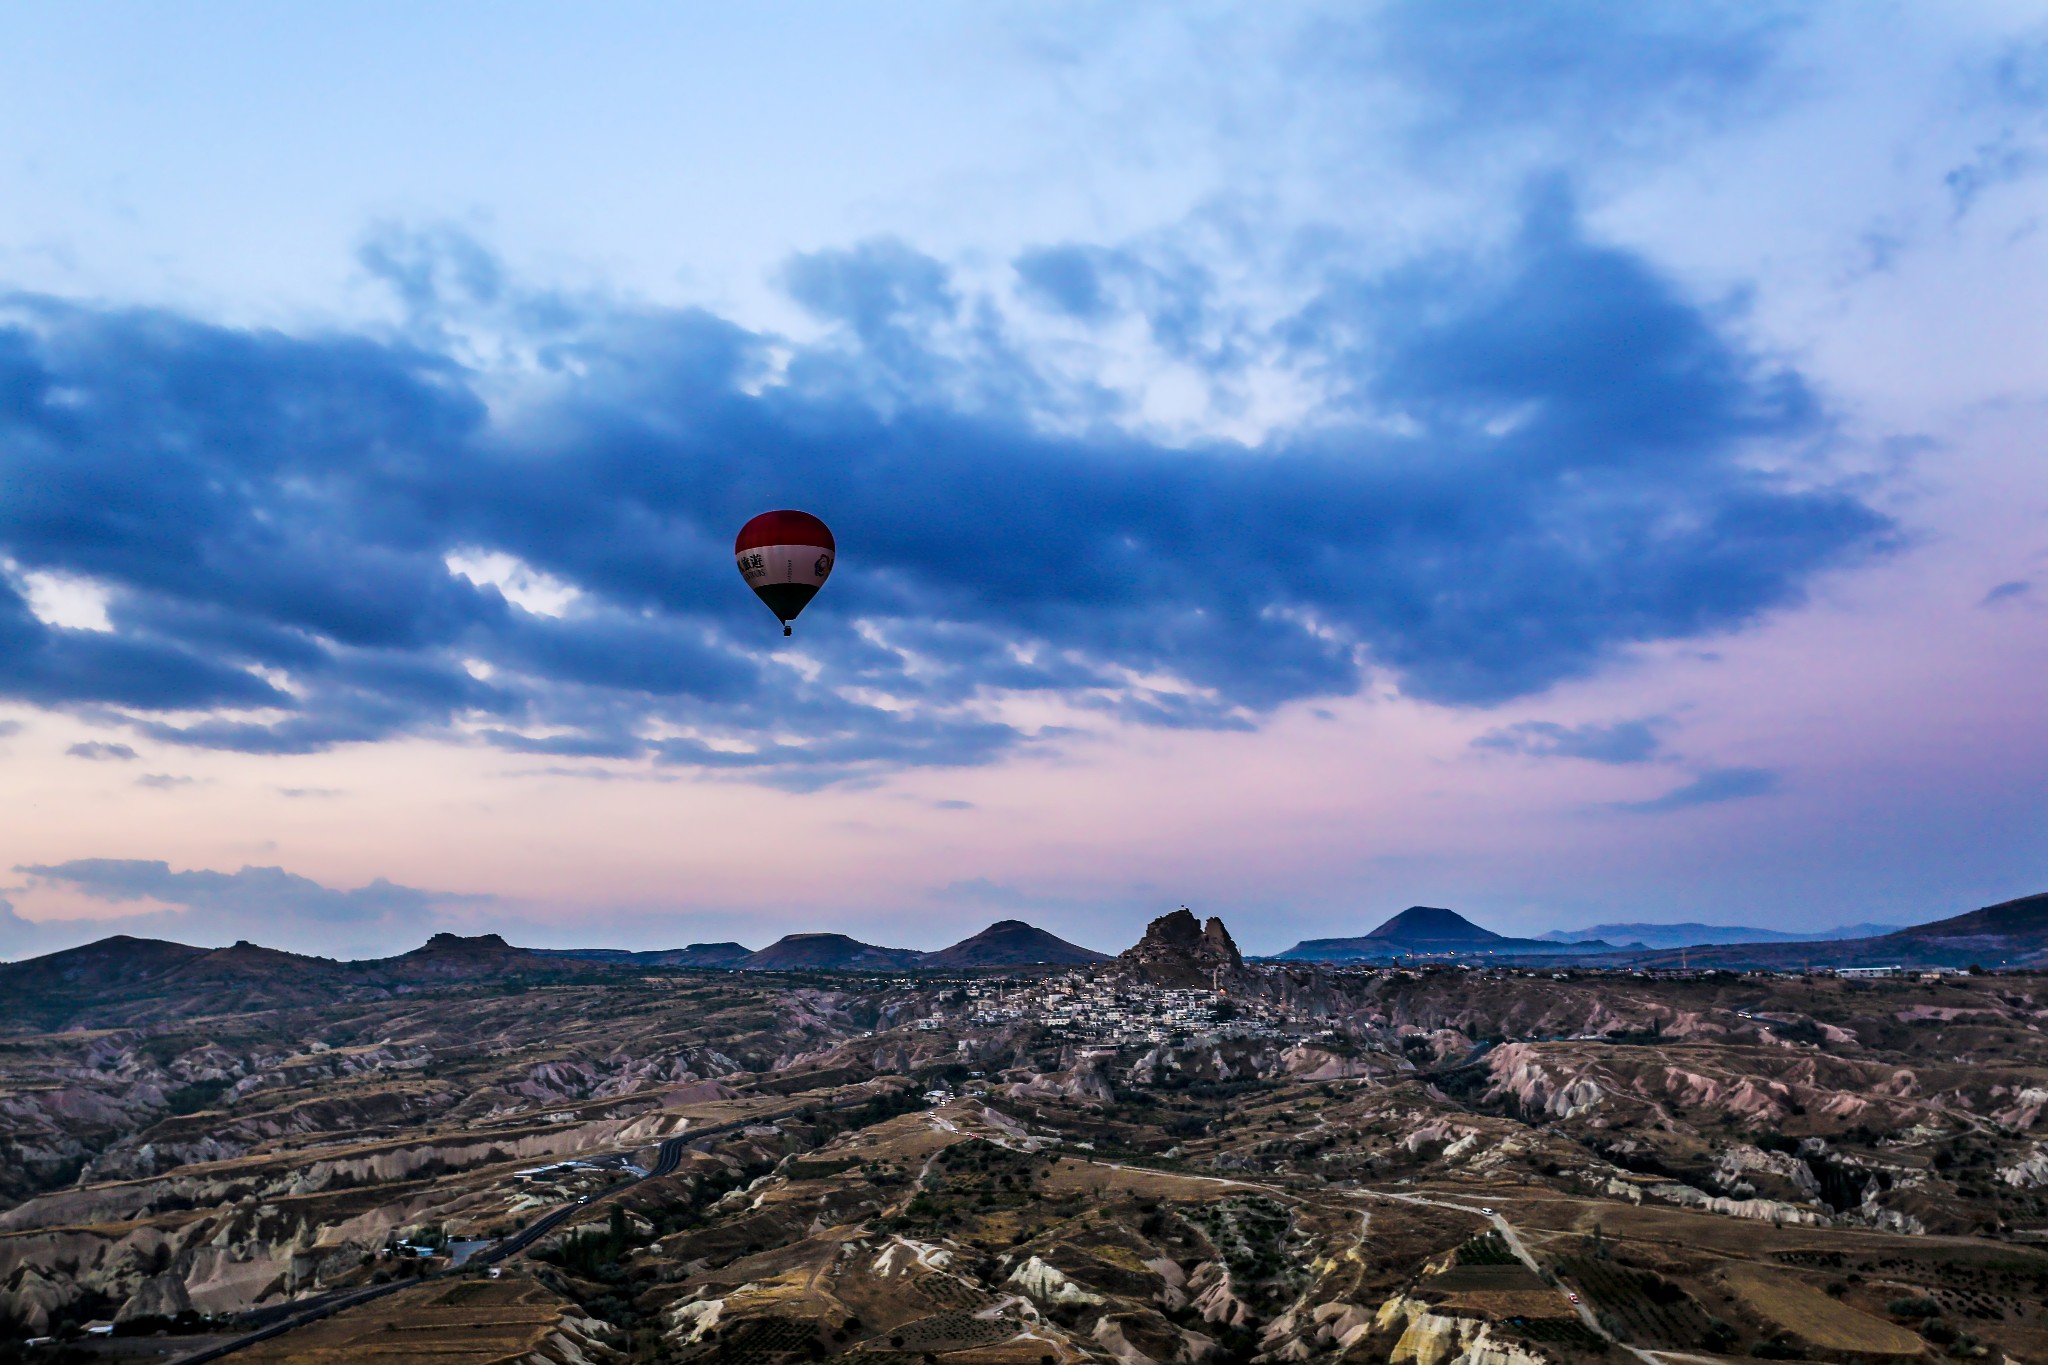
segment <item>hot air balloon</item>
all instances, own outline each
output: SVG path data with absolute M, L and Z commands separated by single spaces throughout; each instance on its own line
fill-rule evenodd
M 734 541 L 737 566 L 746 582 L 784 625 L 784 636 L 793 634 L 789 623 L 798 616 L 830 575 L 836 552 L 833 535 L 819 518 L 795 509 L 760 513 L 745 524 Z

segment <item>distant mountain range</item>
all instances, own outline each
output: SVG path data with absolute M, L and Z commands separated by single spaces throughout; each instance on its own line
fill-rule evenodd
M 731 942 L 647 952 L 608 949 L 534 950 L 509 945 L 501 936 L 436 934 L 418 949 L 391 957 L 349 962 L 279 951 L 244 942 L 216 950 L 123 935 L 0 967 L 0 1016 L 52 1028 L 89 1016 L 100 1026 L 134 1027 L 188 1015 L 195 1000 L 219 1014 L 285 1008 L 366 993 L 376 996 L 465 985 L 520 987 L 520 983 L 565 979 L 596 972 L 682 966 L 765 971 L 880 971 L 1082 965 L 1110 960 L 1021 921 L 1007 919 L 936 953 L 876 946 L 836 933 L 791 934 L 756 952 Z M 1514 938 L 1489 931 L 1447 908 L 1412 906 L 1364 936 L 1303 941 L 1278 956 L 1279 962 L 1328 963 L 1417 960 L 1569 962 L 1592 967 L 1727 969 L 1871 966 L 2048 966 L 2048 894 L 2041 893 L 1913 927 L 1857 937 L 1803 938 L 1788 933 L 1696 925 L 1607 925 L 1590 941 Z M 1153 921 L 1138 944 L 1116 959 L 1120 972 L 1152 984 L 1200 988 L 1212 983 L 1229 987 L 1244 970 L 1243 959 L 1220 918 L 1201 922 L 1184 909 Z M 1744 942 L 1651 946 L 1650 935 L 1696 938 L 1701 932 L 1773 935 Z
M 743 970 L 896 970 L 1088 964 L 1109 961 L 1108 955 L 1083 948 L 1020 920 L 1003 920 L 945 949 L 928 952 L 871 945 L 839 933 L 793 933 L 757 952 L 737 943 L 695 944 L 683 949 L 632 952 L 612 949 L 541 950 L 544 955 L 624 965 L 701 967 Z
M 1277 955 L 1275 960 L 1330 962 L 1386 961 L 1419 956 L 1554 956 L 1615 951 L 1615 945 L 1601 941 L 1586 942 L 1512 938 L 1485 929 L 1450 909 L 1412 905 L 1364 936 L 1305 940 Z
M 1793 942 L 1817 942 L 1875 937 L 1895 931 L 1901 926 L 1869 923 L 1841 926 L 1821 931 L 1789 932 L 1746 926 L 1711 925 L 1697 922 L 1661 923 L 1632 922 L 1598 925 L 1575 931 L 1552 930 L 1537 937 L 1556 943 L 1584 943 L 1600 941 L 1624 947 L 1669 948 L 1710 945 Z
M 1826 941 L 1733 944 L 1628 955 L 1616 964 L 1655 967 L 1673 966 L 1794 969 L 1809 965 L 1842 966 L 1963 967 L 2040 966 L 2048 962 L 2048 892 L 2008 901 L 1945 919 L 1869 937 Z

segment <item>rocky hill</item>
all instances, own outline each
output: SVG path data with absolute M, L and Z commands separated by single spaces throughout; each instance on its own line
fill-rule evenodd
M 2048 948 L 2048 892 L 1996 904 L 1949 918 L 1896 931 L 1885 938 L 1943 942 L 1961 940 L 1996 940 L 2009 949 L 2025 952 Z
M 600 948 L 535 950 L 546 956 L 578 958 L 584 960 L 645 967 L 697 967 L 715 969 L 735 969 L 755 951 L 739 943 L 728 942 L 692 944 L 680 949 L 642 950 L 638 951 Z
M 1151 921 L 1139 943 L 1115 959 L 1122 974 L 1147 985 L 1189 989 L 1208 986 L 1220 979 L 1235 980 L 1244 970 L 1243 957 L 1220 918 L 1212 917 L 1204 923 L 1185 907 Z
M 950 947 L 923 955 L 921 965 L 934 968 L 989 967 L 1042 965 L 1080 965 L 1109 961 L 1108 955 L 1079 946 L 1020 920 L 1003 920 Z
M 1485 929 L 1452 910 L 1439 907 L 1411 906 L 1361 937 L 1306 940 L 1277 955 L 1277 960 L 1334 962 L 1387 960 L 1420 956 L 1459 956 L 1482 955 L 1517 957 L 1611 951 L 1612 945 L 1603 942 L 1565 943 L 1541 939 L 1512 938 Z
M 765 948 L 749 955 L 736 964 L 741 970 L 760 971 L 787 970 L 905 970 L 918 967 L 924 955 L 914 950 L 891 948 L 867 944 L 838 933 L 789 934 Z

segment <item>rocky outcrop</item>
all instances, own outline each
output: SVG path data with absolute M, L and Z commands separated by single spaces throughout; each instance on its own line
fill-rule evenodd
M 1151 921 L 1139 942 L 1116 959 L 1122 973 L 1150 985 L 1169 988 L 1194 989 L 1240 980 L 1244 973 L 1243 957 L 1220 918 L 1212 917 L 1204 924 L 1185 907 Z
M 1043 1303 L 1055 1305 L 1071 1304 L 1099 1306 L 1106 1302 L 1102 1296 L 1084 1289 L 1062 1272 L 1035 1254 L 1018 1266 L 1008 1278 L 1007 1283 Z
M 2010 1165 L 2000 1167 L 1997 1172 L 1998 1178 L 2008 1185 L 2024 1189 L 2036 1188 L 2048 1184 L 2048 1150 L 2037 1144 L 2024 1158 Z
M 119 1323 L 148 1318 L 173 1318 L 192 1309 L 193 1305 L 183 1278 L 172 1273 L 163 1273 L 143 1281 L 116 1312 L 114 1320 Z
M 1525 1344 L 1493 1337 L 1490 1324 L 1482 1319 L 1442 1315 L 1420 1300 L 1398 1297 L 1386 1301 L 1375 1318 L 1372 1330 L 1390 1332 L 1398 1326 L 1400 1335 L 1388 1356 L 1389 1365 L 1552 1365 L 1550 1358 Z
M 1779 1200 L 1756 1198 L 1737 1199 L 1724 1196 L 1711 1196 L 1694 1187 L 1673 1182 L 1660 1182 L 1648 1186 L 1648 1193 L 1665 1201 L 1732 1217 L 1800 1226 L 1823 1227 L 1832 1225 L 1833 1220 L 1823 1213 Z
M 1218 1348 L 1215 1341 L 1201 1334 L 1178 1328 L 1157 1313 L 1142 1311 L 1105 1314 L 1096 1321 L 1092 1336 L 1121 1365 L 1176 1365 L 1180 1362 L 1200 1362 L 1214 1355 Z
M 627 1360 L 626 1354 L 611 1343 L 618 1330 L 603 1320 L 575 1313 L 565 1313 L 540 1344 L 520 1359 L 519 1365 L 614 1365 Z
M 1556 1077 L 1543 1061 L 1541 1052 L 1535 1045 L 1515 1043 L 1496 1048 L 1486 1059 L 1493 1080 L 1489 1098 L 1511 1097 L 1522 1116 L 1570 1119 L 1598 1107 L 1604 1095 L 1599 1084 L 1588 1076 L 1569 1078 Z
M 1249 1326 L 1256 1316 L 1251 1307 L 1235 1294 L 1231 1275 L 1223 1263 L 1211 1261 L 1200 1265 L 1188 1280 L 1186 1288 L 1192 1306 L 1206 1322 L 1229 1327 Z

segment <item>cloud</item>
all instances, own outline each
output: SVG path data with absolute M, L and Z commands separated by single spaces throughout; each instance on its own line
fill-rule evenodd
M 95 761 L 113 760 L 120 761 L 132 761 L 138 757 L 137 753 L 129 744 L 95 741 L 84 741 L 69 746 L 66 751 L 67 755 Z
M 1614 809 L 1634 813 L 1653 814 L 1765 795 L 1776 792 L 1781 784 L 1780 775 L 1772 770 L 1750 767 L 1737 767 L 1710 770 L 1700 774 L 1692 781 L 1649 801 L 1614 804 Z
M 1611 0 L 1566 6 L 1529 5 L 1510 0 L 1407 0 L 1388 9 L 1380 26 L 1332 25 L 1320 31 L 1314 62 L 1348 69 L 1364 63 L 1419 93 L 1418 128 L 1428 146 L 1486 144 L 1496 157 L 1503 142 L 1532 140 L 1582 158 L 1589 150 L 1648 149 L 1694 127 L 1712 127 L 1768 97 L 1786 39 L 1800 25 L 1800 9 L 1788 4 L 1671 8 Z
M 166 774 L 146 774 L 136 778 L 136 785 L 153 790 L 171 790 L 194 784 L 198 780 L 190 776 Z
M 0 923 L 0 942 L 28 941 L 40 949 L 84 942 L 118 932 L 172 936 L 204 943 L 222 943 L 245 937 L 273 946 L 339 947 L 384 954 L 413 948 L 446 919 L 441 912 L 455 907 L 492 903 L 493 897 L 442 893 L 395 884 L 380 878 L 361 888 L 336 889 L 276 867 L 244 867 L 233 873 L 205 870 L 175 871 L 164 861 L 95 858 L 50 865 L 22 865 L 13 870 L 32 879 L 29 885 L 50 884 L 111 905 L 150 904 L 148 911 L 106 919 Z
M 1980 601 L 1978 605 L 1987 607 L 2018 599 L 2031 593 L 2034 584 L 2026 580 L 2015 580 L 1998 584 L 1989 590 Z
M 6 738 L 21 733 L 25 727 L 22 722 L 11 720 L 0 720 L 0 738 Z
M 2009 42 L 1985 71 L 1972 71 L 1973 84 L 1996 120 L 1996 127 L 1973 151 L 1970 159 L 1952 168 L 1943 178 L 1950 195 L 1953 219 L 1962 219 L 1992 189 L 2032 177 L 2048 166 L 2048 41 L 2031 37 Z
M 437 235 L 382 238 L 365 259 L 404 297 L 413 321 L 402 334 L 282 333 L 17 295 L 0 307 L 0 556 L 103 589 L 107 632 L 52 626 L 0 579 L 0 698 L 119 717 L 158 743 L 294 754 L 412 734 L 474 739 L 518 752 L 714 769 L 798 788 L 910 767 L 983 763 L 1041 735 L 999 719 L 989 699 L 1034 692 L 1141 725 L 1247 728 L 1286 702 L 1355 693 L 1376 670 L 1412 696 L 1450 705 L 1495 705 L 1594 672 L 1635 645 L 1726 632 L 1800 601 L 1812 576 L 1885 548 L 1889 522 L 1800 459 L 1828 422 L 1800 374 L 1752 353 L 1639 255 L 1587 239 L 1566 194 L 1533 195 L 1523 229 L 1504 249 L 1361 276 L 1325 261 L 1309 303 L 1255 340 L 1321 399 L 1261 444 L 1157 441 L 1097 383 L 1064 378 L 942 264 L 894 241 L 799 256 L 784 273 L 791 293 L 830 325 L 815 344 L 751 332 L 707 313 L 525 292 L 475 247 Z M 1106 327 L 1132 309 L 1226 375 L 1252 343 L 1210 339 L 1205 272 L 1124 249 L 1047 247 L 1019 269 Z M 825 516 L 843 550 L 834 580 L 787 646 L 730 568 L 731 531 L 761 508 L 795 505 Z M 481 372 L 448 337 L 458 321 L 532 363 Z
M 1538 757 L 1567 757 L 1620 765 L 1643 763 L 1658 757 L 1662 746 L 1656 727 L 1669 723 L 1660 716 L 1645 719 L 1610 723 L 1586 723 L 1570 728 L 1553 722 L 1527 721 L 1496 729 L 1473 741 L 1473 748 Z

